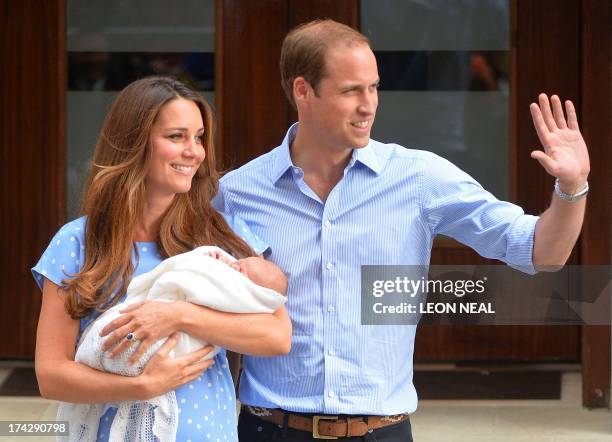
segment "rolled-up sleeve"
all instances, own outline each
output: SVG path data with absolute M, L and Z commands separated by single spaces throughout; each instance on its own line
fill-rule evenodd
M 437 156 L 427 162 L 423 172 L 422 193 L 423 214 L 428 225 L 434 235 L 440 234 L 449 236 L 472 248 L 484 257 L 498 259 L 523 272 L 531 274 L 536 272 L 533 263 L 533 250 L 535 226 L 539 217 L 525 214 L 522 208 L 514 204 L 497 199 L 470 176 L 449 162 Z
M 510 230 L 507 239 L 507 258 L 505 261 L 512 267 L 529 274 L 535 274 L 536 270 L 533 263 L 533 252 L 535 229 L 536 224 L 540 218 L 536 216 L 523 214 L 522 216 L 517 217 Z

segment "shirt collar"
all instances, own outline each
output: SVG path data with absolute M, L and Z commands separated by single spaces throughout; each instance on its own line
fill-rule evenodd
M 290 152 L 290 146 L 297 133 L 298 123 L 294 123 L 288 130 L 284 139 L 280 146 L 278 148 L 275 156 L 275 160 L 271 175 L 273 182 L 275 183 L 284 175 L 286 171 L 294 166 L 291 159 Z
M 357 149 L 353 149 L 352 157 L 349 163 L 349 167 L 353 166 L 355 162 L 359 162 L 370 169 L 378 176 L 382 172 L 382 167 L 374 149 L 373 144 L 376 142 L 371 139 L 365 147 Z
M 297 133 L 299 123 L 296 122 L 290 126 L 282 143 L 278 148 L 273 168 L 271 174 L 272 181 L 275 183 L 284 175 L 286 171 L 294 166 L 290 154 L 290 146 Z M 376 155 L 373 146 L 374 141 L 370 139 L 369 144 L 362 148 L 354 149 L 350 160 L 347 169 L 351 168 L 357 161 L 367 167 L 377 175 L 381 174 L 382 166 Z

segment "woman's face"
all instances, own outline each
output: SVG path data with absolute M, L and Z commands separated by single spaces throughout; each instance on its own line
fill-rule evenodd
M 192 179 L 206 155 L 203 144 L 204 126 L 201 113 L 197 105 L 193 101 L 180 98 L 176 98 L 162 107 L 156 121 L 151 130 L 149 142 L 151 156 L 146 181 L 148 198 L 164 203 L 170 203 L 175 194 L 188 192 L 191 187 Z

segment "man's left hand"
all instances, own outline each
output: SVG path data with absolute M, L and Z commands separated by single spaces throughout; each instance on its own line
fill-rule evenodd
M 549 174 L 558 178 L 561 190 L 568 194 L 575 194 L 583 188 L 590 170 L 588 151 L 583 138 L 580 132 L 575 109 L 571 101 L 567 100 L 565 104 L 567 119 L 565 118 L 559 97 L 555 95 L 551 96 L 552 107 L 546 94 L 539 94 L 539 104 L 531 103 L 530 109 L 535 128 L 544 150 L 538 150 L 531 152 L 531 157 L 539 161 L 544 168 Z

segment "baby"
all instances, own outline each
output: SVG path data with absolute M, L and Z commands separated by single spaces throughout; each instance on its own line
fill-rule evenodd
M 102 352 L 101 330 L 109 323 L 120 316 L 120 311 L 131 303 L 149 300 L 168 302 L 182 300 L 224 312 L 239 313 L 273 313 L 286 302 L 287 278 L 277 266 L 257 256 L 238 260 L 217 247 L 203 246 L 189 252 L 168 258 L 151 271 L 136 277 L 130 282 L 125 302 L 111 308 L 99 317 L 85 330 L 77 348 L 75 360 L 96 369 L 122 375 L 138 376 L 154 352 L 158 350 L 166 339 L 159 340 L 151 346 L 135 365 L 130 365 L 127 361 L 137 348 L 136 342 L 115 358 L 110 358 L 110 352 Z M 81 430 L 69 440 L 87 440 L 95 436 L 100 418 L 109 406 L 114 406 L 118 409 L 111 427 L 111 440 L 124 440 L 129 427 L 137 441 L 141 435 L 153 433 L 159 440 L 173 440 L 178 421 L 178 409 L 175 393 L 172 391 L 146 401 L 129 401 L 116 404 L 77 404 L 61 403 L 58 410 L 58 418 L 79 426 Z M 195 351 L 208 344 L 185 333 L 179 333 L 179 339 L 172 352 L 175 357 Z M 128 421 L 132 422 L 137 415 L 140 426 L 127 425 Z M 204 359 L 212 358 L 220 349 L 216 347 Z

